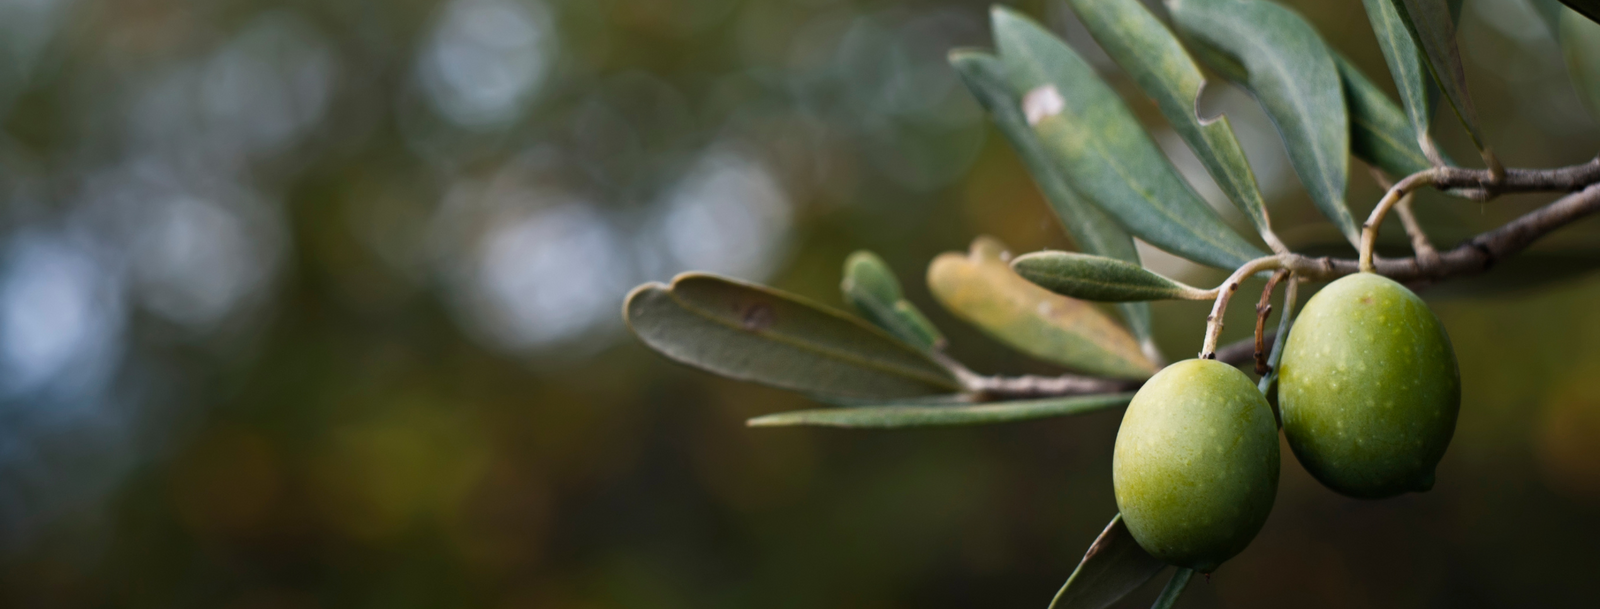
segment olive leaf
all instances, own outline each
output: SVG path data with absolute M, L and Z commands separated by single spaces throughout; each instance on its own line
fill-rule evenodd
M 932 404 L 896 404 L 876 406 L 860 406 L 785 412 L 750 419 L 747 423 L 751 427 L 796 426 L 800 425 L 851 428 L 895 428 L 983 424 L 1008 422 L 1080 414 L 1126 405 L 1133 397 L 1132 392 L 973 404 L 967 403 Z
M 1004 64 L 996 57 L 982 52 L 966 50 L 951 52 L 949 61 L 974 96 L 989 113 L 993 121 L 1019 155 L 1043 194 L 1079 248 L 1088 253 L 1109 257 L 1137 264 L 1139 259 L 1133 240 L 1117 222 L 1071 189 L 1064 177 L 1047 155 L 1021 111 L 1021 95 L 1011 89 Z M 1148 305 L 1141 303 L 1125 303 L 1118 307 L 1133 334 L 1142 342 L 1151 340 L 1151 317 Z
M 1311 25 L 1291 9 L 1261 0 L 1167 0 L 1172 19 L 1179 31 L 1217 71 L 1252 92 L 1272 120 L 1285 143 L 1289 159 L 1316 205 L 1353 244 L 1359 242 L 1359 229 L 1345 202 L 1349 149 L 1348 117 L 1337 67 L 1332 54 Z
M 1012 267 L 1020 276 L 1052 292 L 1073 298 L 1103 302 L 1140 301 L 1178 299 L 1205 299 L 1211 297 L 1211 292 L 1180 283 L 1136 265 L 1113 259 L 1070 252 L 1054 251 L 1040 251 L 1021 256 L 1012 262 Z
M 1093 374 L 1122 378 L 1147 378 L 1156 371 L 1156 366 L 1143 354 L 1134 338 L 1092 304 L 1053 294 L 1017 275 L 1006 262 L 1004 245 L 991 238 L 981 237 L 974 241 L 968 254 L 946 253 L 934 259 L 928 270 L 928 286 L 938 300 L 955 315 L 975 325 L 997 340 L 1034 357 Z
M 1571 79 L 1588 111 L 1596 120 L 1600 120 L 1600 23 L 1596 23 L 1594 13 L 1588 13 L 1589 18 L 1585 19 L 1573 10 L 1563 10 L 1560 19 L 1560 41 Z M 1571 7 L 1575 2 L 1566 2 Z
M 654 283 L 637 287 L 626 299 L 624 314 L 631 329 L 645 344 L 673 360 L 728 377 L 800 391 L 860 399 L 892 399 L 951 393 L 962 389 L 952 373 L 924 353 L 853 317 L 777 290 L 707 274 L 689 273 L 677 276 L 670 286 Z
M 945 339 L 936 327 L 911 303 L 903 298 L 901 287 L 893 272 L 882 259 L 871 251 L 856 251 L 846 259 L 841 287 L 845 299 L 864 318 L 899 339 L 925 350 L 935 350 L 943 347 Z
M 1160 248 L 1201 263 L 1222 268 L 1233 268 L 1263 254 L 1230 228 L 1182 178 L 1125 105 L 1077 53 L 1037 23 L 1004 7 L 993 9 L 994 34 L 1014 90 L 1025 91 L 1022 111 L 1048 154 L 1072 185 L 1136 236 Z
M 1383 0 L 1390 3 L 1402 19 L 1417 46 L 1423 51 L 1429 71 L 1469 133 L 1476 147 L 1485 154 L 1485 159 L 1493 159 L 1481 130 L 1473 102 L 1468 92 L 1462 59 L 1456 40 L 1456 17 L 1448 0 Z
M 1178 568 L 1163 589 L 1151 609 L 1170 609 L 1175 606 L 1177 600 L 1194 574 L 1194 570 L 1186 568 Z
M 1068 0 L 1070 4 L 1090 33 L 1111 58 L 1153 99 L 1164 116 L 1195 153 L 1219 187 L 1252 222 L 1263 237 L 1272 234 L 1267 212 L 1254 175 L 1227 117 L 1204 119 L 1197 114 L 1196 103 L 1206 82 L 1199 68 L 1172 32 L 1138 0 Z
M 1118 513 L 1091 546 L 1080 563 L 1052 601 L 1049 609 L 1103 609 L 1113 604 L 1151 579 L 1168 565 L 1149 554 L 1136 542 Z
M 1391 0 L 1363 0 L 1364 7 L 1404 106 L 1405 114 L 1409 119 L 1420 149 L 1426 155 L 1437 154 L 1429 133 L 1432 115 L 1438 91 L 1427 66 L 1426 57 L 1417 46 L 1400 14 Z M 1341 74 L 1348 63 L 1341 58 Z M 1397 176 L 1408 175 L 1412 172 L 1399 173 L 1389 172 Z M 1346 95 L 1351 92 L 1347 78 Z M 1352 116 L 1353 123 L 1358 117 Z M 1358 144 L 1352 141 L 1353 148 Z
M 1407 120 L 1406 115 L 1373 83 L 1343 56 L 1334 55 L 1344 89 L 1344 97 L 1349 111 L 1351 154 L 1397 179 L 1429 168 L 1432 164 L 1422 149 L 1413 124 Z

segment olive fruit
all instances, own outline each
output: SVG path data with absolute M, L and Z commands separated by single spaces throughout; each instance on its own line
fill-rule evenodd
M 1390 279 L 1370 273 L 1359 273 L 1334 281 L 1309 300 L 1292 329 L 1281 360 L 1278 396 L 1286 439 L 1302 465 L 1324 485 L 1344 495 L 1360 498 L 1379 498 L 1432 488 L 1435 468 L 1445 451 L 1454 432 L 1460 401 L 1459 373 L 1452 345 L 1440 322 L 1416 294 Z
M 1114 447 L 1113 480 L 1116 500 L 1127 528 L 1143 549 L 1165 562 L 1207 573 L 1244 549 L 1263 526 L 1274 502 L 1279 473 L 1280 452 L 1275 419 L 1265 399 L 1252 382 L 1236 368 L 1213 360 L 1186 360 L 1166 367 L 1146 382 L 1133 399 L 1123 418 Z

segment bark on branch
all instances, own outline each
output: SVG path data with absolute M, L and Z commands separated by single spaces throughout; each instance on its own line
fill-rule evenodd
M 1439 253 L 1437 264 L 1428 264 L 1417 257 L 1373 260 L 1374 271 L 1402 283 L 1473 275 L 1488 270 L 1497 262 L 1525 249 L 1541 237 L 1572 222 L 1600 211 L 1600 184 L 1592 184 L 1496 229 L 1480 234 L 1447 251 Z M 1293 255 L 1284 266 L 1310 279 L 1326 281 L 1358 272 L 1360 261 L 1325 257 L 1315 258 Z M 1508 169 L 1508 180 L 1513 170 Z

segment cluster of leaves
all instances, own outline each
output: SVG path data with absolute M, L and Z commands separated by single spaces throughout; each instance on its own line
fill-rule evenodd
M 946 309 L 1013 349 L 1089 376 L 1048 379 L 979 377 L 945 354 L 945 337 L 904 295 L 893 273 L 875 254 L 858 251 L 844 264 L 843 294 L 858 316 L 832 310 L 793 294 L 700 272 L 637 288 L 627 299 L 625 315 L 641 341 L 675 360 L 728 377 L 799 391 L 837 407 L 774 414 L 749 421 L 754 426 L 799 425 L 880 428 L 987 423 L 1080 413 L 1123 405 L 1164 360 L 1151 338 L 1149 299 L 1212 298 L 1216 292 L 1183 285 L 1140 267 L 1134 237 L 1203 265 L 1234 270 L 1257 258 L 1288 251 L 1275 234 L 1257 182 L 1227 117 L 1203 118 L 1194 109 L 1206 81 L 1201 65 L 1252 93 L 1279 130 L 1291 164 L 1318 208 L 1353 246 L 1362 230 L 1345 203 L 1351 156 L 1393 177 L 1451 164 L 1430 141 L 1432 110 L 1443 96 L 1465 127 L 1493 172 L 1500 167 L 1479 128 L 1454 38 L 1460 0 L 1362 0 L 1401 98 L 1399 105 L 1324 41 L 1302 15 L 1267 0 L 1166 0 L 1170 27 L 1137 0 L 1067 0 L 1097 42 L 1153 101 L 1230 201 L 1250 219 L 1260 238 L 1259 244 L 1233 231 L 1178 172 L 1121 99 L 1077 52 L 1035 22 L 1003 7 L 992 12 L 996 53 L 962 49 L 950 53 L 951 64 L 1022 160 L 1082 252 L 1038 252 L 1014 259 L 992 238 L 978 238 L 966 254 L 948 253 L 935 258 L 927 272 L 928 288 Z M 1144 583 L 1164 566 L 1142 551 L 1115 518 L 1055 600 L 1058 607 L 1102 607 Z M 1539 6 L 1560 38 L 1579 93 L 1600 118 L 1600 6 L 1592 1 L 1564 0 L 1570 10 L 1548 1 Z M 1086 301 L 1118 302 L 1121 324 Z

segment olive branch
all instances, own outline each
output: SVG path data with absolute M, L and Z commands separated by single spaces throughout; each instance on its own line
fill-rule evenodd
M 1483 273 L 1562 227 L 1600 211 L 1600 159 L 1557 169 L 1505 168 L 1480 129 L 1455 42 L 1455 14 L 1445 0 L 1365 0 L 1364 4 L 1401 98 L 1398 106 L 1355 66 L 1328 47 L 1300 14 L 1266 0 L 1166 0 L 1170 26 L 1135 0 L 1067 0 L 1096 41 L 1154 103 L 1230 201 L 1249 219 L 1264 250 L 1226 224 L 1176 171 L 1115 91 L 1068 45 L 1026 16 L 998 7 L 991 16 L 997 51 L 952 51 L 950 63 L 1019 157 L 1081 252 L 1044 251 L 1014 257 L 996 240 L 979 237 L 967 252 L 941 254 L 927 269 L 928 288 L 949 312 L 1012 348 L 1070 371 L 1056 376 L 977 374 L 953 356 L 942 333 L 903 293 L 895 272 L 872 252 L 857 252 L 846 261 L 841 289 L 853 315 L 771 288 L 698 272 L 638 287 L 628 297 L 623 314 L 641 341 L 672 359 L 728 377 L 802 392 L 831 407 L 767 415 L 748 421 L 751 426 L 801 425 L 879 429 L 993 423 L 1084 413 L 1125 405 L 1167 362 L 1152 337 L 1149 300 L 1211 300 L 1199 358 L 1238 366 L 1253 360 L 1260 394 L 1270 394 L 1294 321 L 1299 285 L 1369 272 L 1418 287 Z M 1208 79 L 1200 65 L 1251 92 L 1274 122 L 1311 200 L 1356 251 L 1354 259 L 1295 253 L 1273 230 L 1265 201 L 1226 116 L 1200 118 L 1194 105 Z M 1138 546 L 1120 515 L 1112 519 L 1053 601 L 1052 608 L 1104 607 L 1137 588 L 1167 565 Z M 1512 193 L 1565 192 L 1566 196 L 1446 250 L 1438 250 L 1412 211 L 1413 195 L 1425 188 L 1479 203 Z M 1189 286 L 1142 267 L 1134 238 L 1203 265 L 1232 270 L 1224 282 L 1210 290 Z M 1485 169 L 1457 167 L 1432 141 L 1432 109 L 1442 95 L 1484 160 Z M 1254 337 L 1219 347 L 1227 305 L 1247 278 L 1268 277 L 1257 304 Z M 1344 200 L 1351 156 L 1366 164 L 1386 191 L 1364 223 L 1357 224 Z M 1374 254 L 1379 227 L 1396 211 L 1414 255 L 1388 259 Z M 1567 2 L 1579 11 L 1561 13 L 1562 45 L 1589 44 L 1571 36 L 1600 36 L 1588 2 Z M 1180 567 L 1155 604 L 1167 608 L 1181 593 L 1193 571 Z M 1266 329 L 1278 285 L 1286 286 L 1276 333 Z M 1574 78 L 1600 80 L 1592 65 L 1573 65 Z M 1089 302 L 1116 303 L 1121 323 Z

